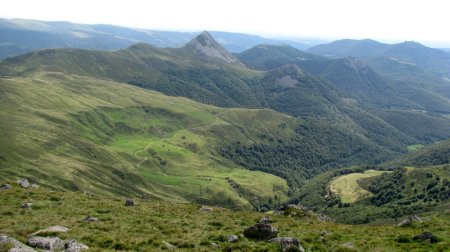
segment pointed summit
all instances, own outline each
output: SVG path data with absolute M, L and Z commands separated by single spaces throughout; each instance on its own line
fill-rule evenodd
M 238 60 L 232 55 L 215 40 L 207 31 L 203 31 L 203 32 L 186 44 L 185 47 L 193 50 L 197 53 L 205 56 L 213 58 L 217 58 L 228 63 L 238 63 Z

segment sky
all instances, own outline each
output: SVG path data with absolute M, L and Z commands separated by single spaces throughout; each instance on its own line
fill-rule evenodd
M 369 0 L 279 0 L 271 1 L 261 0 L 257 1 L 251 0 L 139 0 L 114 1 L 110 0 L 2 0 L 0 14 L 1 18 L 20 18 L 53 21 L 69 21 L 77 23 L 96 24 L 100 23 L 147 29 L 186 31 L 199 31 L 206 30 L 238 32 L 260 35 L 268 37 L 337 39 L 346 38 L 360 39 L 369 38 L 387 42 L 417 41 L 438 47 L 450 47 L 450 33 L 448 27 L 450 23 L 450 1 L 442 0 Z

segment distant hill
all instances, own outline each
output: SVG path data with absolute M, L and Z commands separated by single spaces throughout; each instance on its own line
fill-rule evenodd
M 312 54 L 306 53 L 295 48 L 287 45 L 274 45 L 262 44 L 253 47 L 238 54 L 237 53 L 237 57 L 244 63 L 248 66 L 255 69 L 265 70 L 269 70 L 283 66 L 287 64 L 295 64 L 298 62 L 310 60 L 321 61 L 326 61 L 326 57 L 319 56 Z
M 0 19 L 0 54 L 1 59 L 41 49 L 56 48 L 74 48 L 104 50 L 115 50 L 125 48 L 139 42 L 146 43 L 158 47 L 181 47 L 197 35 L 197 32 L 183 32 L 163 31 L 129 28 L 110 25 L 89 25 L 66 22 L 50 22 L 34 20 L 14 19 Z M 258 44 L 288 44 L 299 49 L 304 49 L 310 46 L 314 42 L 303 43 L 297 41 L 270 39 L 248 34 L 223 32 L 216 31 L 211 33 L 224 47 L 231 52 L 240 52 Z
M 390 74 L 391 76 L 400 77 L 397 75 L 416 74 L 417 69 L 422 69 L 425 74 L 431 74 L 440 78 L 450 76 L 450 55 L 442 50 L 427 47 L 416 42 L 409 41 L 396 44 L 387 44 L 381 43 L 371 40 L 351 40 L 347 39 L 332 42 L 328 44 L 317 45 L 307 49 L 307 52 L 331 58 L 335 58 L 354 57 L 364 59 L 373 67 L 383 73 Z M 400 68 L 412 68 L 412 70 L 402 69 Z
M 344 40 L 339 40 L 326 44 L 317 45 L 305 50 L 309 53 L 320 55 L 330 58 L 342 58 L 352 56 L 352 57 L 363 58 L 374 57 L 378 56 L 386 51 L 390 46 L 390 45 L 378 42 L 373 40 L 367 39 L 362 40 L 342 39 Z

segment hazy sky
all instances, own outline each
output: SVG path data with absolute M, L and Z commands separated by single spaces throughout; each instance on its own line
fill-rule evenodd
M 166 30 L 182 30 L 186 31 L 215 30 L 240 32 L 270 36 L 313 37 L 330 39 L 343 38 L 370 38 L 393 42 L 409 40 L 413 40 L 434 45 L 445 44 L 450 46 L 450 1 L 442 0 L 428 0 L 424 1 L 408 0 L 314 0 L 307 1 L 299 0 L 254 1 L 250 0 L 144 0 L 109 1 L 79 0 L 2 0 L 0 13 L 0 17 L 9 18 L 24 18 L 44 20 L 64 20 L 81 23 L 105 23 L 133 27 Z

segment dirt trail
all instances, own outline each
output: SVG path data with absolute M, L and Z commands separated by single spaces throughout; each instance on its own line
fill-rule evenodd
M 159 140 L 148 143 L 144 148 L 135 152 L 134 155 L 137 158 L 139 158 L 138 153 L 140 152 L 147 151 L 149 146 L 155 143 L 161 142 L 167 140 L 175 138 L 176 136 L 185 131 L 187 131 L 201 129 L 207 128 L 217 124 L 221 118 L 220 117 L 223 113 L 229 112 L 233 110 L 237 110 L 234 108 L 232 109 L 228 109 L 225 111 L 223 111 L 214 115 L 215 117 L 215 121 L 209 124 L 201 126 L 192 127 L 180 130 L 170 138 L 163 138 Z M 141 161 L 136 165 L 136 166 L 140 168 L 140 165 L 147 161 L 149 159 L 146 157 Z M 169 176 L 162 171 L 160 172 L 165 176 Z

